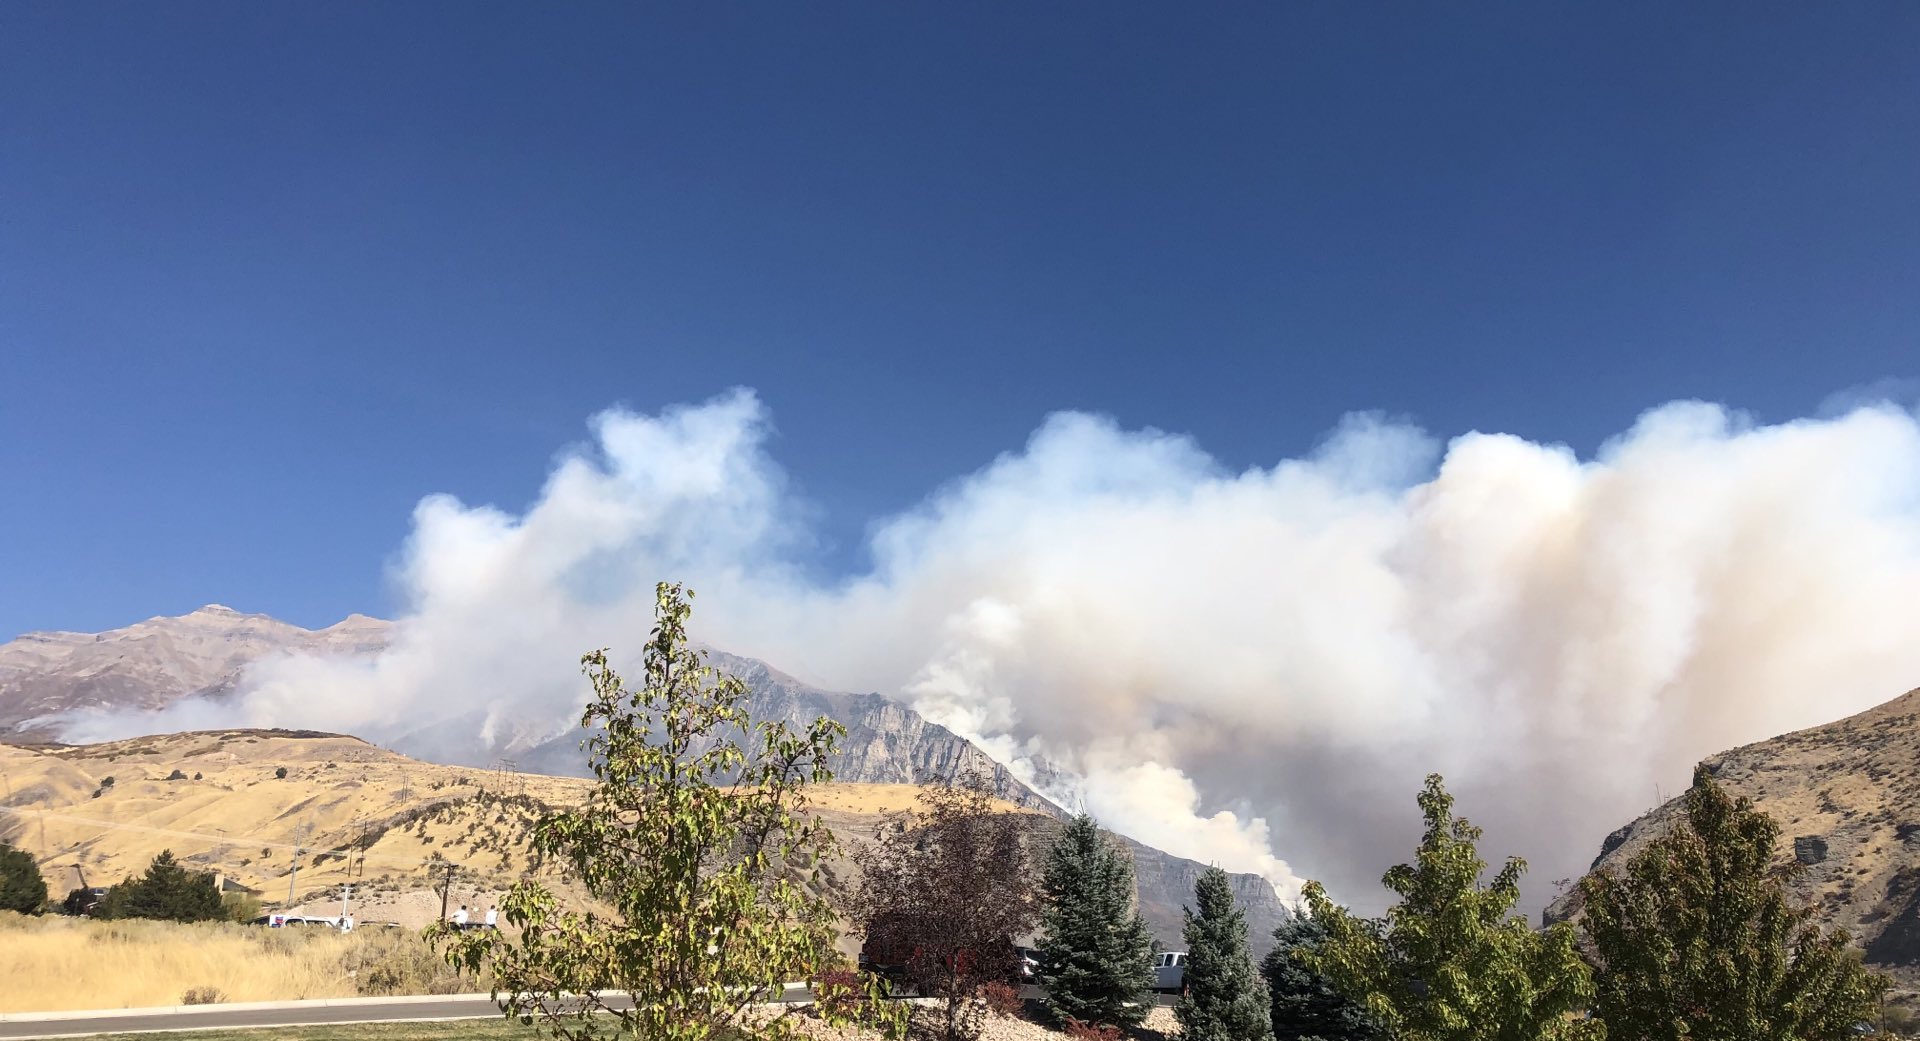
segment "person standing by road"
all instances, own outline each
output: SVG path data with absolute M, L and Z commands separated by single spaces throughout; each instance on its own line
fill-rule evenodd
M 497 906 L 490 906 L 484 916 L 484 926 L 488 929 L 497 931 Z
M 468 928 L 470 916 L 467 906 L 463 904 L 459 908 L 453 915 L 453 924 L 456 929 L 460 930 L 464 930 Z

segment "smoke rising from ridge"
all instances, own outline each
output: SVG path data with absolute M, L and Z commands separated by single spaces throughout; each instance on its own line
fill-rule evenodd
M 683 580 L 695 589 L 697 635 L 835 690 L 878 690 L 969 736 L 1001 758 L 1120 830 L 1177 854 L 1263 873 L 1286 893 L 1315 876 L 1364 908 L 1379 902 L 1374 882 L 1418 837 L 1413 795 L 1424 773 L 1439 771 L 1487 836 L 1486 854 L 1528 856 L 1535 884 L 1581 871 L 1604 834 L 1684 783 L 1690 764 L 1710 752 L 1855 712 L 1920 684 L 1920 425 L 1902 408 L 1870 404 L 1824 419 L 1761 426 L 1716 405 L 1682 401 L 1654 408 L 1590 459 L 1507 435 L 1469 433 L 1443 444 L 1411 425 L 1351 416 L 1310 456 L 1230 473 L 1189 439 L 1074 412 L 1051 415 L 1026 443 L 873 528 L 871 572 L 830 584 L 807 579 L 798 565 L 810 533 L 766 445 L 770 417 L 751 391 L 646 416 L 611 410 L 593 419 L 594 443 L 560 459 L 535 505 L 519 516 L 437 495 L 421 501 L 396 579 L 408 606 L 391 649 L 372 663 L 290 658 L 260 664 L 232 704 L 177 706 L 168 724 L 309 726 L 381 735 L 484 708 L 490 740 L 504 747 L 571 728 L 585 692 L 576 659 L 591 646 L 636 652 L 648 627 L 656 579 Z

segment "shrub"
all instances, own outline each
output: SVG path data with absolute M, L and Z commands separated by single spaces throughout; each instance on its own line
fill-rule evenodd
M 195 781 L 199 781 L 203 779 L 203 775 L 199 772 L 197 772 L 192 775 L 192 779 Z
M 227 998 L 225 993 L 216 987 L 208 986 L 189 988 L 182 996 L 182 1005 L 200 1005 L 217 1004 L 225 1002 Z
M 1111 1025 L 1097 1025 L 1087 1024 L 1075 1019 L 1069 1018 L 1064 1023 L 1064 1032 L 1075 1041 L 1119 1041 L 1120 1032 L 1118 1027 Z
M 283 766 L 276 768 L 274 776 L 278 779 L 285 779 L 288 775 L 288 769 Z
M 227 915 L 232 921 L 243 924 L 250 922 L 262 913 L 262 905 L 258 898 L 246 893 L 230 893 L 222 895 L 222 904 Z
M 1018 987 L 1006 982 L 994 981 L 981 986 L 980 996 L 988 1011 L 1004 1017 L 1018 1017 L 1024 1008 L 1024 1003 Z
M 365 936 L 362 958 L 356 977 L 356 989 L 363 995 L 377 996 L 386 995 L 449 994 L 489 989 L 490 978 L 460 971 L 451 966 L 417 934 L 381 930 L 373 934 L 355 933 L 356 937 Z
M 836 968 L 819 973 L 809 983 L 819 1009 L 832 1016 L 849 1015 L 857 1009 L 864 994 L 863 982 L 857 973 L 843 968 Z
M 182 771 L 176 768 L 164 779 L 170 781 L 177 781 L 187 779 L 187 775 Z

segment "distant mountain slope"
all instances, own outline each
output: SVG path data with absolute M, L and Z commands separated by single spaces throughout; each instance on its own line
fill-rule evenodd
M 152 710 L 189 698 L 218 698 L 231 693 L 247 664 L 275 654 L 372 655 L 387 644 L 391 623 L 357 614 L 322 630 L 309 630 L 263 615 L 241 613 L 220 605 L 208 605 L 184 616 L 152 618 L 127 627 L 96 634 L 51 631 L 30 633 L 0 646 L 0 735 L 54 737 L 53 718 L 63 713 L 94 710 Z
M 153 619 L 101 634 L 34 633 L 0 646 L 0 741 L 46 741 L 58 739 L 55 717 L 62 712 L 119 709 L 152 710 L 191 698 L 219 699 L 233 694 L 247 664 L 277 653 L 304 653 L 372 656 L 391 640 L 393 623 L 357 615 L 322 630 L 308 630 L 262 615 L 248 615 L 212 604 L 185 616 Z M 997 798 L 1057 817 L 1063 812 L 1024 784 L 974 744 L 880 694 L 845 694 L 812 687 L 757 660 L 711 650 L 713 664 L 739 676 L 752 690 L 750 710 L 756 719 L 780 718 L 799 726 L 825 714 L 848 727 L 833 767 L 837 782 L 922 785 L 976 773 L 987 777 Z M 435 720 L 383 742 L 393 749 L 425 761 L 486 769 L 509 757 L 522 772 L 577 777 L 585 774 L 577 730 L 526 745 L 495 746 L 482 741 L 482 716 Z M 1153 921 L 1175 924 L 1165 939 L 1177 943 L 1179 908 L 1188 901 L 1201 865 L 1128 840 L 1135 854 L 1143 903 Z M 1286 911 L 1270 886 L 1256 875 L 1240 875 L 1235 879 L 1255 940 L 1263 944 Z
M 1816 903 L 1822 923 L 1847 928 L 1863 946 L 1869 963 L 1885 968 L 1920 971 L 1920 689 L 1852 717 L 1727 751 L 1705 761 L 1729 793 L 1749 797 L 1782 826 L 1778 854 L 1781 864 L 1797 862 L 1806 869 L 1793 883 L 1795 893 Z M 1684 815 L 1683 800 L 1676 797 L 1609 835 L 1591 869 L 1618 868 Z M 1569 892 L 1546 911 L 1551 921 L 1578 913 L 1578 900 Z
M 743 680 L 752 691 L 751 708 L 754 719 L 779 719 L 799 728 L 822 716 L 837 720 L 848 728 L 832 767 L 836 780 L 849 782 L 922 784 L 976 775 L 987 780 L 995 795 L 1012 803 L 1056 813 L 1060 810 L 1014 777 L 1009 770 L 968 741 L 921 716 L 912 709 L 877 694 L 844 694 L 812 687 L 757 660 L 710 649 L 711 664 Z M 580 774 L 579 735 L 571 733 L 529 749 L 520 760 L 526 768 L 561 774 Z

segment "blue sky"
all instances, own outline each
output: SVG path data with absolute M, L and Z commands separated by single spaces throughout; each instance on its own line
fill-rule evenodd
M 215 600 L 313 625 L 394 607 L 382 576 L 420 495 L 438 490 L 516 510 L 533 498 L 556 451 L 587 436 L 586 417 L 617 402 L 645 412 L 740 385 L 755 387 L 780 428 L 772 449 L 821 516 L 821 571 L 859 570 L 864 526 L 1020 444 L 1050 410 L 1076 407 L 1191 435 L 1231 468 L 1302 454 L 1351 409 L 1411 416 L 1439 435 L 1498 429 L 1591 451 L 1648 407 L 1679 396 L 1724 401 L 1770 420 L 1811 413 L 1836 391 L 1920 375 L 1920 8 L 1912 5 L 1362 5 L 972 4 L 968 5 L 10 4 L 0 13 L 0 637 L 35 628 L 102 628 Z

